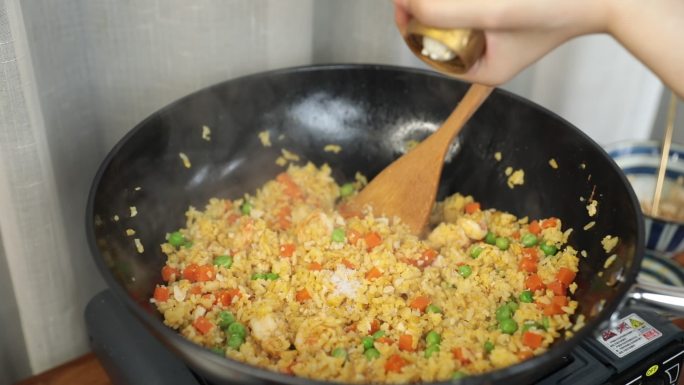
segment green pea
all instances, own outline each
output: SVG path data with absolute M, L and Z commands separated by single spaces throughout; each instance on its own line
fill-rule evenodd
M 497 237 L 495 240 L 495 245 L 501 250 L 507 250 L 509 247 L 510 246 L 510 242 L 508 238 L 504 237 Z
M 528 234 L 523 235 L 521 239 L 521 243 L 526 247 L 531 247 L 537 244 L 538 240 L 536 236 L 535 235 L 531 233 L 526 233 Z
M 252 205 L 250 202 L 246 201 L 240 206 L 241 213 L 245 215 L 249 215 L 250 214 L 252 209 Z
M 368 361 L 370 361 L 379 358 L 381 354 L 380 353 L 376 348 L 372 347 L 371 347 L 364 352 L 364 355 Z
M 275 280 L 279 279 L 279 274 L 270 272 L 265 274 L 264 279 L 269 280 Z
M 494 245 L 496 242 L 496 235 L 492 232 L 491 231 L 487 233 L 485 237 L 485 242 L 488 244 Z
M 433 304 L 431 304 L 427 306 L 426 311 L 428 313 L 442 313 L 442 309 L 439 307 Z
M 511 309 L 506 305 L 501 305 L 496 311 L 495 316 L 498 322 L 502 322 L 504 320 L 509 319 L 512 317 L 513 313 Z
M 183 235 L 179 232 L 178 231 L 171 233 L 169 236 L 168 241 L 172 246 L 176 247 L 180 247 L 184 245 L 187 241 Z
M 347 355 L 347 351 L 343 348 L 335 348 L 331 353 L 332 356 L 336 358 L 341 358 L 346 359 Z
M 532 292 L 528 290 L 525 290 L 527 291 L 523 291 L 519 296 L 519 300 L 522 302 L 527 303 L 532 303 L 534 299 L 533 296 Z
M 193 242 L 189 241 L 187 241 L 184 245 L 183 243 L 183 247 L 187 249 L 191 248 L 193 246 Z
M 244 337 L 236 334 L 234 334 L 229 337 L 227 344 L 229 347 L 235 350 L 239 350 L 239 348 L 244 342 Z
M 551 256 L 555 255 L 558 251 L 558 249 L 556 246 L 547 244 L 548 243 L 543 243 L 539 246 L 546 256 Z
M 225 255 L 220 255 L 213 259 L 213 264 L 220 267 L 229 268 L 233 265 L 233 260 L 231 256 Z
M 337 228 L 332 231 L 332 233 L 331 237 L 332 241 L 340 243 L 345 241 L 346 237 L 345 230 L 341 228 Z
M 433 345 L 429 345 L 425 350 L 424 354 L 425 358 L 429 358 L 435 353 L 439 352 L 440 350 L 440 346 L 439 344 L 435 344 Z
M 457 371 L 452 374 L 452 380 L 458 380 L 463 378 L 467 376 L 466 374 L 460 371 Z
M 212 351 L 213 352 L 219 355 L 225 355 L 225 349 L 224 349 L 220 347 L 215 347 L 211 349 Z
M 542 319 L 542 325 L 544 329 L 545 330 L 549 328 L 550 326 L 550 322 L 548 317 L 547 316 L 543 316 Z
M 513 314 L 514 313 L 519 309 L 519 305 L 517 302 L 513 301 L 509 301 L 507 304 L 507 305 Z
M 347 197 L 353 194 L 353 193 L 355 189 L 353 183 L 347 183 L 340 186 L 339 192 L 341 197 Z
M 362 344 L 364 348 L 364 352 L 365 351 L 374 347 L 374 338 L 371 336 L 367 336 L 362 338 Z
M 219 326 L 223 329 L 225 329 L 235 322 L 235 318 L 231 312 L 227 311 L 222 311 L 218 314 L 219 322 Z
M 468 278 L 472 273 L 472 268 L 468 265 L 460 265 L 458 269 L 459 274 L 464 278 Z
M 475 246 L 471 249 L 470 254 L 471 258 L 475 259 L 479 257 L 483 250 L 483 248 L 479 246 Z
M 512 319 L 508 318 L 510 319 L 505 319 L 501 321 L 500 320 L 499 326 L 500 330 L 504 333 L 508 334 L 512 334 L 516 332 L 518 328 L 518 326 L 517 322 Z
M 252 280 L 266 279 L 266 273 L 254 273 L 251 277 Z
M 490 352 L 494 349 L 495 345 L 490 341 L 486 341 L 484 344 L 484 350 L 489 353 Z
M 372 338 L 375 339 L 377 339 L 382 337 L 387 333 L 383 330 L 379 330 L 372 334 Z
M 236 335 L 240 336 L 243 340 L 246 335 L 246 328 L 241 324 L 237 322 L 235 322 L 229 325 L 227 330 L 229 334 L 233 336 Z
M 441 340 L 441 335 L 438 333 L 434 331 L 430 331 L 426 336 L 426 342 L 428 346 L 432 345 L 436 345 L 440 344 Z

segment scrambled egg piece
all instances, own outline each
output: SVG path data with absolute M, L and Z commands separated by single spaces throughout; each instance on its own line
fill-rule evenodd
M 523 185 L 524 183 L 524 170 L 520 169 L 519 169 L 511 173 L 507 181 L 508 186 L 512 189 L 517 185 Z
M 261 131 L 263 132 L 259 132 L 258 136 L 261 142 L 264 147 L 271 147 L 272 145 L 271 141 L 270 140 L 270 132 L 268 131 Z

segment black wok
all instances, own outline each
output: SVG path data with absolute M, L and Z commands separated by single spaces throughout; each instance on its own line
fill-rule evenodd
M 334 65 L 287 69 L 235 79 L 202 90 L 177 101 L 150 116 L 126 135 L 110 152 L 95 177 L 89 197 L 86 222 L 89 241 L 96 263 L 113 292 L 157 337 L 197 371 L 217 383 L 267 383 L 312 384 L 321 382 L 280 374 L 228 360 L 190 342 L 162 324 L 161 317 L 149 303 L 155 284 L 161 282 L 160 270 L 166 260 L 159 247 L 166 233 L 184 226 L 184 211 L 191 205 L 201 208 L 213 196 L 236 198 L 274 177 L 282 169 L 273 162 L 284 147 L 318 164 L 329 162 L 338 182 L 351 180 L 357 170 L 371 177 L 402 153 L 407 139 L 420 139 L 444 120 L 465 92 L 468 85 L 427 71 L 372 65 Z M 623 174 L 597 144 L 569 123 L 535 104 L 497 89 L 465 127 L 446 162 L 439 195 L 458 192 L 474 195 L 483 205 L 533 217 L 559 216 L 565 225 L 575 229 L 569 241 L 577 250 L 587 250 L 589 258 L 581 258 L 576 297 L 580 304 L 578 313 L 586 317 L 586 326 L 569 339 L 558 341 L 547 353 L 512 367 L 471 378 L 467 382 L 531 382 L 554 367 L 581 339 L 588 336 L 615 311 L 636 277 L 643 249 L 643 225 L 638 203 Z M 599 241 L 607 234 L 620 237 L 617 260 L 599 277 L 607 256 Z M 512 190 L 507 187 L 504 171 L 508 166 L 525 169 L 525 184 Z M 598 199 L 599 215 L 590 219 L 580 197 Z M 268 130 L 275 146 L 264 148 L 258 139 L 257 132 Z M 323 151 L 323 146 L 332 143 L 340 144 L 344 150 L 338 155 Z M 178 153 L 188 155 L 193 167 L 184 168 Z M 211 141 L 202 140 L 203 125 L 211 128 Z M 140 239 L 145 252 L 136 252 L 135 237 Z M 596 225 L 587 232 L 581 228 L 594 219 Z M 560 168 L 552 169 L 547 162 L 554 157 Z M 504 154 L 501 162 L 494 161 L 495 151 Z M 130 218 L 130 206 L 136 206 L 138 214 Z M 129 227 L 137 232 L 132 238 L 125 233 Z

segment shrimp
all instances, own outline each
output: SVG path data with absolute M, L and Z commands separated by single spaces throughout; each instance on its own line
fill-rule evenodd
M 288 350 L 291 344 L 285 332 L 287 329 L 287 325 L 283 318 L 272 314 L 267 314 L 258 318 L 254 318 L 249 321 L 252 336 L 259 344 L 263 350 L 271 354 L 276 355 Z

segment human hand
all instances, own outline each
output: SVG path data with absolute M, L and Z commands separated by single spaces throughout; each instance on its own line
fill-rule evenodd
M 611 8 L 609 0 L 394 0 L 395 8 L 395 20 L 402 35 L 406 34 L 406 25 L 412 17 L 426 25 L 442 28 L 470 28 L 484 30 L 486 40 L 486 47 L 483 57 L 466 73 L 458 77 L 466 81 L 492 85 L 498 85 L 507 81 L 559 45 L 576 36 L 593 33 L 607 32 L 609 25 Z

